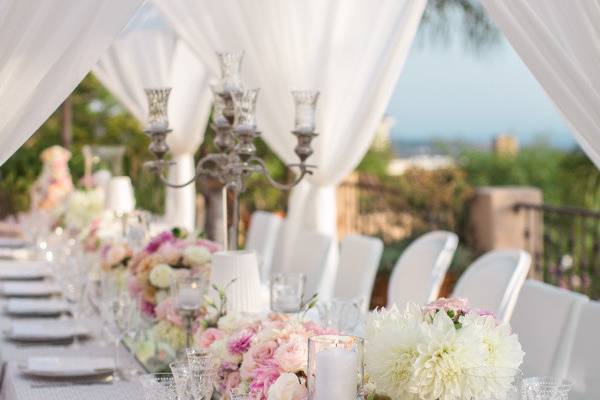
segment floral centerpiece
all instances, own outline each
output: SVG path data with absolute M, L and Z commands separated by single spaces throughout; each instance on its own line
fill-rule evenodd
M 155 237 L 139 252 L 133 255 L 128 265 L 129 276 L 128 281 L 128 287 L 131 294 L 135 297 L 142 295 L 142 312 L 147 316 L 154 317 L 156 313 L 156 306 L 163 300 L 167 299 L 170 287 L 178 274 L 191 274 L 205 276 L 207 281 L 209 280 L 212 254 L 220 249 L 219 244 L 207 240 L 194 238 L 179 229 L 174 229 L 170 231 L 165 231 Z
M 402 312 L 395 308 L 376 311 L 369 316 L 366 326 L 367 347 L 365 352 L 366 371 L 377 393 L 396 399 L 453 400 L 464 398 L 476 398 L 487 399 L 500 392 L 509 390 L 511 381 L 504 378 L 507 370 L 516 371 L 522 363 L 524 354 L 516 335 L 512 333 L 509 325 L 496 320 L 492 313 L 469 309 L 465 299 L 441 299 L 423 307 L 411 304 Z M 475 379 L 468 373 L 477 369 L 485 371 L 487 380 Z M 492 380 L 493 384 L 481 384 Z
M 324 328 L 311 321 L 304 321 L 281 314 L 272 313 L 261 318 L 229 314 L 219 319 L 217 327 L 198 330 L 195 337 L 196 346 L 213 354 L 219 359 L 219 369 L 216 389 L 222 395 L 226 395 L 230 389 L 240 389 L 244 392 L 253 394 L 257 399 L 282 400 L 299 400 L 307 398 L 306 377 L 307 370 L 308 338 L 313 335 L 330 334 L 335 332 Z
M 43 163 L 43 168 L 41 173 L 32 186 L 31 191 L 32 209 L 39 209 L 51 212 L 61 208 L 64 200 L 73 189 L 73 185 L 68 164 L 71 154 L 68 150 L 60 146 L 54 145 L 41 152 L 40 158 Z
M 100 189 L 92 189 L 90 190 L 77 190 L 70 193 L 67 198 L 62 218 L 65 227 L 70 230 L 76 232 L 82 232 L 91 225 L 95 218 L 99 217 L 104 212 L 104 192 Z

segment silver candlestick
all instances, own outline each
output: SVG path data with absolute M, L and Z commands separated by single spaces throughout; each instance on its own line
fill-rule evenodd
M 231 250 L 237 249 L 239 218 L 239 197 L 246 189 L 246 181 L 253 173 L 258 173 L 266 177 L 271 185 L 281 190 L 289 190 L 299 183 L 307 174 L 311 174 L 316 166 L 307 164 L 306 160 L 312 155 L 311 141 L 318 135 L 315 131 L 315 119 L 316 105 L 319 93 L 315 91 L 292 91 L 296 108 L 295 125 L 292 133 L 297 139 L 297 144 L 294 150 L 300 162 L 286 165 L 287 168 L 297 170 L 297 174 L 293 182 L 283 183 L 275 181 L 270 174 L 263 160 L 256 156 L 256 148 L 254 142 L 260 135 L 256 125 L 256 102 L 259 89 L 244 89 L 240 82 L 240 69 L 243 53 L 218 53 L 221 67 L 221 82 L 210 87 L 215 97 L 213 115 L 211 126 L 215 132 L 214 144 L 218 147 L 218 152 L 207 155 L 197 162 L 194 176 L 187 181 L 179 184 L 169 182 L 165 176 L 166 169 L 175 162 L 164 159 L 170 150 L 165 138 L 171 131 L 168 126 L 167 105 L 171 88 L 146 89 L 149 105 L 148 127 L 145 131 L 152 139 L 149 149 L 157 159 L 146 162 L 145 166 L 157 173 L 163 183 L 171 188 L 180 188 L 191 184 L 201 175 L 207 175 L 217 179 L 223 184 L 223 203 L 227 204 L 227 191 L 232 192 L 232 220 L 229 229 L 224 229 L 226 247 Z M 226 227 L 227 213 L 223 213 Z

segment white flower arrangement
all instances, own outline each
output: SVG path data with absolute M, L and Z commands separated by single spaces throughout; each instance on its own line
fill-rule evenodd
M 475 395 L 480 399 L 492 399 L 494 395 L 510 390 L 513 376 L 506 378 L 506 371 L 517 372 L 524 355 L 516 335 L 511 332 L 509 325 L 498 321 L 491 314 L 469 310 L 464 300 L 442 299 L 423 308 L 411 303 L 403 312 L 394 307 L 390 310 L 380 310 L 371 314 L 366 325 L 367 348 L 365 354 L 367 373 L 378 393 L 396 399 L 445 400 L 457 400 Z M 485 379 L 473 379 L 471 371 L 485 371 Z

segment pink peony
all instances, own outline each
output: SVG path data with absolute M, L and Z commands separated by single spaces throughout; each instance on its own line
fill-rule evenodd
M 238 388 L 241 381 L 241 379 L 239 371 L 236 371 L 229 373 L 225 381 L 225 389 L 228 393 L 229 390 Z
M 254 335 L 253 331 L 249 329 L 245 329 L 238 333 L 229 340 L 227 344 L 228 349 L 231 354 L 242 354 L 246 352 L 250 347 L 252 343 L 252 339 Z
M 155 313 L 158 320 L 162 320 L 167 321 L 177 326 L 182 326 L 183 322 L 180 315 L 178 314 L 175 302 L 173 298 L 169 297 L 164 300 L 158 304 L 155 308 Z
M 197 336 L 197 343 L 201 348 L 206 349 L 210 347 L 214 342 L 221 339 L 224 335 L 224 333 L 218 329 L 214 328 L 209 328 L 204 331 L 199 333 Z
M 267 398 L 267 394 L 270 387 L 279 377 L 281 375 L 281 371 L 278 366 L 276 362 L 270 361 L 256 368 L 254 375 L 251 381 L 249 386 L 250 392 L 254 394 L 259 395 L 261 400 Z
M 285 372 L 294 373 L 306 370 L 308 352 L 307 339 L 297 336 L 282 345 L 275 351 L 274 360 L 278 363 L 281 370 Z
M 175 242 L 164 242 L 160 247 L 157 252 L 163 261 L 168 264 L 176 264 L 180 260 L 181 256 L 181 250 L 177 247 Z
M 176 241 L 176 239 L 171 231 L 164 231 L 152 239 L 148 244 L 144 250 L 151 254 L 157 251 L 163 243 Z
M 256 344 L 249 349 L 243 356 L 242 364 L 240 370 L 241 374 L 244 379 L 250 379 L 256 368 L 267 363 L 272 360 L 278 345 L 276 341 L 273 340 Z
M 145 300 L 141 300 L 141 312 L 146 316 L 153 318 L 155 317 L 155 305 Z

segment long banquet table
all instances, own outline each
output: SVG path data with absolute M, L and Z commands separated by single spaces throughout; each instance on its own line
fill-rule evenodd
M 3 378 L 0 378 L 0 399 L 5 400 L 121 400 L 144 400 L 142 386 L 134 379 L 127 381 L 119 381 L 108 384 L 85 384 L 71 385 L 67 382 L 61 383 L 54 381 L 40 380 L 23 375 L 19 370 L 18 366 L 26 361 L 28 356 L 52 356 L 56 355 L 65 356 L 96 356 L 113 357 L 115 348 L 113 344 L 105 344 L 94 336 L 87 340 L 82 340 L 78 348 L 66 345 L 30 344 L 16 343 L 6 340 L 3 334 L 0 346 L 0 357 L 2 361 Z M 127 365 L 142 370 L 130 353 L 124 346 L 119 346 L 119 366 Z M 0 301 L 0 331 L 4 332 L 8 328 L 12 318 L 3 313 L 7 300 L 3 298 Z M 95 336 L 101 323 L 99 316 L 94 316 L 86 320 Z M 17 318 L 22 321 L 29 318 Z

